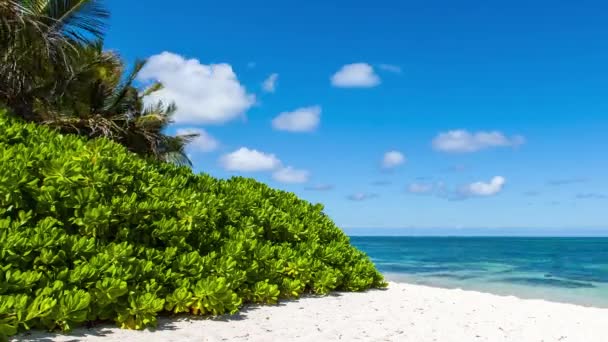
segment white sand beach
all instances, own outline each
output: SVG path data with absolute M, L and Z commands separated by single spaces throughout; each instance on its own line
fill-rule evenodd
M 466 342 L 470 341 L 557 342 L 608 342 L 608 309 L 593 308 L 538 300 L 530 300 L 455 289 L 444 289 L 391 282 L 388 289 L 371 291 L 364 293 L 340 293 L 320 298 L 305 298 L 295 301 L 283 302 L 275 306 L 245 307 L 240 314 L 213 319 L 164 318 L 160 320 L 158 329 L 154 331 L 134 331 L 122 330 L 110 325 L 91 329 L 79 328 L 67 336 L 38 332 L 19 336 L 16 341 L 95 341 L 109 342 L 120 341 L 306 341 L 357 341 Z

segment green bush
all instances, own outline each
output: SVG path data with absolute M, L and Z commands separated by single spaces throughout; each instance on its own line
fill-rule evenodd
M 65 331 L 85 321 L 113 320 L 121 327 L 135 329 L 154 326 L 159 313 L 189 313 L 197 315 L 214 315 L 236 312 L 244 303 L 274 303 L 283 298 L 296 298 L 305 293 L 325 294 L 333 290 L 357 291 L 385 286 L 383 279 L 366 255 L 352 247 L 347 236 L 322 212 L 323 207 L 299 199 L 292 193 L 274 190 L 254 180 L 238 177 L 221 181 L 204 174 L 196 175 L 189 168 L 140 159 L 117 144 L 104 139 L 87 140 L 74 136 L 63 136 L 38 125 L 22 123 L 0 112 L 0 334 L 5 336 L 33 328 L 60 329 Z

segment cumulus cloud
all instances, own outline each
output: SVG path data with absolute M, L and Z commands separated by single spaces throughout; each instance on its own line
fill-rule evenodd
M 308 132 L 313 131 L 318 127 L 320 122 L 321 108 L 320 106 L 313 106 L 296 109 L 295 111 L 281 113 L 272 120 L 273 129 L 294 132 Z
M 364 193 L 360 192 L 358 193 L 353 194 L 349 196 L 348 195 L 348 199 L 354 201 L 362 201 L 377 197 L 377 195 L 372 193 Z
M 380 82 L 380 79 L 373 69 L 373 67 L 366 63 L 355 63 L 351 64 L 345 65 L 331 77 L 331 82 L 333 86 L 338 87 L 350 88 L 355 87 L 365 88 L 377 86 Z
M 506 179 L 500 175 L 492 178 L 489 182 L 483 182 L 481 181 L 472 183 L 457 187 L 451 187 L 441 181 L 433 182 L 428 181 L 416 182 L 412 182 L 407 186 L 406 191 L 411 194 L 418 195 L 430 195 L 451 201 L 460 201 L 469 199 L 475 197 L 488 197 L 498 194 L 503 188 L 506 183 Z
M 407 189 L 409 193 L 416 194 L 428 194 L 434 191 L 434 185 L 429 183 L 410 183 Z
M 384 154 L 382 161 L 382 167 L 386 169 L 389 169 L 394 168 L 405 163 L 406 162 L 406 158 L 405 157 L 401 152 L 397 151 L 389 151 Z
M 276 89 L 278 78 L 279 75 L 276 73 L 272 73 L 274 74 L 269 75 L 267 79 L 262 83 L 262 88 L 265 92 L 274 93 Z
M 304 188 L 307 190 L 312 191 L 328 191 L 333 189 L 334 187 L 333 185 L 329 184 L 317 184 L 315 185 Z
M 220 158 L 220 163 L 223 168 L 229 171 L 254 172 L 257 171 L 269 171 L 278 169 L 281 165 L 281 161 L 273 154 L 269 154 L 258 151 L 254 149 L 249 149 L 245 147 L 241 147 L 241 148 L 231 153 L 225 155 Z
M 205 131 L 205 130 L 197 128 L 187 128 L 183 129 L 178 129 L 175 135 L 192 135 L 194 134 L 199 135 L 191 141 L 188 145 L 188 147 L 198 151 L 205 152 L 211 152 L 216 150 L 219 146 L 219 142 Z
M 304 183 L 308 181 L 310 174 L 307 170 L 299 170 L 289 166 L 278 170 L 273 173 L 273 179 L 279 182 L 284 183 Z
M 151 57 L 139 74 L 138 79 L 145 82 L 153 80 L 161 82 L 164 88 L 148 96 L 143 100 L 147 105 L 161 101 L 166 104 L 173 102 L 178 106 L 174 118 L 177 123 L 201 124 L 217 124 L 226 122 L 242 116 L 255 102 L 255 95 L 248 94 L 245 88 L 239 81 L 231 66 L 227 64 L 214 64 L 206 65 L 195 59 L 186 59 L 179 55 L 169 52 L 165 52 Z
M 400 66 L 389 64 L 379 64 L 378 67 L 381 71 L 382 70 L 394 73 L 400 73 L 402 72 L 402 68 Z
M 464 194 L 472 196 L 492 196 L 498 194 L 503 188 L 506 182 L 505 178 L 501 176 L 495 176 L 488 182 L 483 182 L 481 181 L 472 183 L 468 185 L 464 188 Z
M 437 135 L 432 142 L 432 145 L 435 150 L 446 152 L 461 153 L 473 152 L 494 147 L 515 147 L 525 143 L 525 139 L 521 136 L 514 136 L 509 138 L 499 131 L 493 131 L 487 132 L 483 131 L 472 133 L 465 130 L 451 130 L 453 131 L 444 132 Z
M 307 170 L 296 169 L 291 166 L 283 166 L 283 163 L 273 154 L 266 153 L 244 147 L 230 153 L 223 155 L 220 159 L 220 165 L 225 169 L 229 171 L 251 172 L 262 171 L 273 171 L 272 178 L 277 181 L 283 183 L 305 183 L 309 180 L 310 174 Z

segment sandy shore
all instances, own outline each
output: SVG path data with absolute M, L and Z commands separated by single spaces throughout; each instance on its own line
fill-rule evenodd
M 593 308 L 535 300 L 527 300 L 468 291 L 443 289 L 392 282 L 387 290 L 377 290 L 364 293 L 341 293 L 322 298 L 306 298 L 277 305 L 244 308 L 239 315 L 222 317 L 218 319 L 189 319 L 185 318 L 161 319 L 157 331 L 129 331 L 107 326 L 90 329 L 83 328 L 75 330 L 68 336 L 36 332 L 26 336 L 19 336 L 18 341 L 147 341 L 353 341 L 409 341 L 413 342 L 450 341 L 458 342 L 479 341 L 547 342 L 558 341 L 603 342 L 608 341 L 608 309 Z

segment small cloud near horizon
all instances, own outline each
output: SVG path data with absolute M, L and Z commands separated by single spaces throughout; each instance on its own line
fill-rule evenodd
M 379 76 L 375 72 L 372 66 L 366 63 L 355 63 L 342 66 L 331 78 L 331 83 L 334 87 L 347 88 L 369 88 L 377 86 L 381 83 Z
M 291 166 L 283 166 L 283 163 L 274 154 L 266 153 L 253 149 L 242 147 L 235 151 L 221 156 L 219 160 L 220 165 L 227 171 L 244 172 L 267 172 L 272 171 L 272 178 L 276 181 L 282 183 L 306 183 L 310 176 L 310 172 L 306 170 L 297 169 Z
M 494 176 L 489 182 L 485 182 L 481 181 L 475 182 L 468 185 L 463 189 L 465 194 L 471 196 L 479 196 L 483 197 L 492 196 L 497 194 L 502 191 L 503 188 L 506 183 L 506 179 L 501 176 Z
M 443 182 L 412 182 L 407 187 L 405 192 L 416 195 L 431 195 L 451 201 L 461 201 L 471 198 L 490 197 L 496 195 L 502 191 L 507 180 L 501 176 L 494 176 L 489 182 L 479 181 L 467 184 L 457 188 L 450 188 Z
M 347 198 L 352 201 L 362 201 L 378 197 L 378 195 L 373 193 L 365 193 L 359 192 L 361 193 L 356 193 L 348 196 Z
M 281 166 L 281 162 L 275 155 L 262 152 L 254 149 L 250 149 L 242 146 L 241 148 L 233 152 L 223 155 L 220 159 L 220 164 L 225 170 L 230 171 L 250 172 L 267 171 L 275 170 Z
M 437 151 L 452 153 L 468 153 L 477 152 L 485 149 L 501 147 L 516 147 L 525 143 L 525 137 L 517 135 L 509 138 L 499 131 L 487 131 L 471 132 L 464 130 L 453 130 L 451 131 L 439 133 L 432 141 L 432 147 Z
M 306 170 L 302 170 L 296 169 L 290 166 L 281 168 L 274 172 L 272 176 L 274 180 L 283 183 L 306 183 L 310 176 L 310 172 Z
M 398 151 L 393 150 L 393 151 L 386 152 L 383 157 L 381 165 L 382 165 L 382 168 L 387 169 L 391 169 L 403 164 L 406 162 L 406 158 L 404 154 Z

